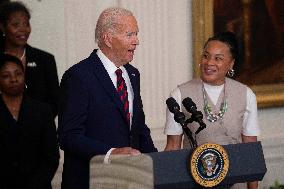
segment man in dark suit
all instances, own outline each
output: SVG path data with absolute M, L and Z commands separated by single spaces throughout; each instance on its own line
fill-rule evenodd
M 106 161 L 109 155 L 122 154 L 137 155 L 141 153 L 153 152 L 157 151 L 150 136 L 150 130 L 145 124 L 145 120 L 140 92 L 140 76 L 138 70 L 128 63 L 132 61 L 135 49 L 139 42 L 137 35 L 138 31 L 137 21 L 130 11 L 120 8 L 109 8 L 102 12 L 97 22 L 95 34 L 99 49 L 93 51 L 88 58 L 75 65 L 65 72 L 61 82 L 61 95 L 59 109 L 59 130 L 58 128 L 60 146 L 64 151 L 64 164 L 62 182 L 62 188 L 89 188 L 89 161 L 93 156 L 101 154 L 106 154 L 105 159 Z

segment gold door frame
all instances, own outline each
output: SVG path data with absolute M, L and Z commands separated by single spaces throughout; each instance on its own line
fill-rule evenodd
M 194 62 L 193 67 L 194 73 L 194 77 L 198 77 L 200 74 L 198 63 L 199 64 L 202 52 L 203 45 L 208 38 L 213 35 L 213 0 L 192 0 L 192 25 L 193 31 L 192 29 L 193 35 L 193 60 Z M 258 107 L 263 108 L 280 106 L 284 106 L 284 83 L 280 84 L 275 84 L 257 85 L 253 85 L 249 87 L 256 93 L 257 99 Z

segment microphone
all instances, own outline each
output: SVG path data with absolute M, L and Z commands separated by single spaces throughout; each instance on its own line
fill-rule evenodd
M 188 127 L 187 126 L 187 121 L 184 119 L 186 118 L 184 113 L 182 112 L 180 112 L 180 107 L 179 105 L 173 97 L 171 97 L 166 100 L 166 102 L 167 106 L 170 112 L 174 114 L 174 120 L 181 125 L 184 132 L 188 138 L 188 139 L 190 143 L 191 147 L 196 148 L 197 146 L 197 144 L 196 139 L 193 138 L 192 133 Z
M 192 120 L 198 122 L 200 126 L 195 133 L 196 134 L 197 134 L 205 128 L 206 128 L 206 124 L 203 121 L 203 116 L 202 112 L 197 110 L 196 104 L 193 102 L 191 98 L 187 97 L 188 98 L 183 99 L 182 103 L 187 111 L 192 114 Z
M 173 97 L 171 97 L 166 100 L 166 102 L 167 106 L 170 112 L 174 114 L 174 120 L 178 123 L 179 123 L 183 126 L 185 126 L 185 117 L 184 113 L 180 112 L 180 107 L 179 105 Z

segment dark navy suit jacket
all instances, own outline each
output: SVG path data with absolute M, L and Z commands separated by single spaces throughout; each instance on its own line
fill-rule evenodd
M 132 147 L 139 150 L 143 153 L 158 151 L 153 144 L 150 134 L 150 130 L 145 124 L 145 118 L 140 93 L 140 76 L 138 70 L 128 63 L 124 66 L 128 73 L 134 93 L 132 126 L 130 131 L 124 112 L 123 114 L 123 107 L 116 90 L 109 76 L 102 63 L 97 55 L 95 50 L 88 58 L 75 65 L 65 72 L 61 82 L 61 93 L 59 109 L 59 127 L 58 132 L 60 145 L 64 152 L 64 163 L 62 183 L 62 189 L 66 188 L 70 189 L 75 188 L 89 188 L 89 161 L 94 155 L 105 154 L 112 148 L 127 147 Z

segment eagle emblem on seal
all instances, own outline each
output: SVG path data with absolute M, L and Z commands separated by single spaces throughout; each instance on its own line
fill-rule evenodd
M 209 177 L 212 177 L 210 176 L 215 175 L 216 171 L 217 170 L 219 166 L 216 162 L 217 162 L 216 159 L 217 159 L 216 155 L 215 155 L 212 153 L 208 153 L 206 154 L 201 158 L 203 174 L 205 174 Z

